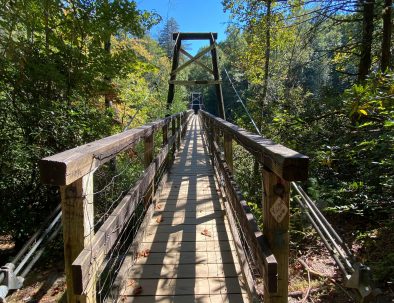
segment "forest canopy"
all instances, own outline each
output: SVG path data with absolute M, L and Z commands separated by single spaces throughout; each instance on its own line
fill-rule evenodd
M 310 179 L 304 184 L 308 192 L 327 213 L 363 220 L 358 234 L 367 235 L 365 245 L 379 245 L 368 237 L 372 232 L 386 233 L 385 243 L 393 250 L 394 134 L 394 89 L 392 19 L 392 0 L 288 1 L 222 0 L 223 9 L 232 14 L 225 39 L 219 43 L 220 66 L 226 114 L 230 121 L 252 131 L 256 131 L 241 102 L 245 105 L 263 136 L 310 156 Z M 123 0 L 23 0 L 0 0 L 0 214 L 0 234 L 11 235 L 19 245 L 33 233 L 38 222 L 59 203 L 58 189 L 41 185 L 39 178 L 38 164 L 39 159 L 121 131 L 126 127 L 134 127 L 187 108 L 188 94 L 197 90 L 203 92 L 206 109 L 217 115 L 216 92 L 210 87 L 177 88 L 173 105 L 169 110 L 166 106 L 173 43 L 170 32 L 182 30 L 173 18 L 165 20 L 154 12 L 140 11 L 135 1 Z M 240 150 L 234 157 L 242 167 L 235 176 L 249 202 L 257 208 L 261 200 L 261 184 L 259 178 L 249 178 L 259 169 L 253 160 L 247 162 Z M 375 264 L 376 278 L 380 281 L 392 281 L 394 256 L 391 252 L 388 258 Z M 181 79 L 207 79 L 209 74 L 198 66 L 191 66 L 180 73 Z M 148 30 L 157 23 L 162 25 L 158 41 L 149 36 Z M 210 65 L 210 57 L 204 56 L 200 60 Z M 230 85 L 229 76 L 235 85 Z

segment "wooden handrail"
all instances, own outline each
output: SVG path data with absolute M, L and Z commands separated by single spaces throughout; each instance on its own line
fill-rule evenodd
M 257 261 L 256 265 L 264 281 L 264 302 L 281 303 L 287 302 L 288 294 L 289 227 L 290 209 L 290 181 L 305 180 L 308 175 L 308 157 L 279 144 L 247 131 L 231 123 L 200 110 L 200 114 L 216 170 L 220 173 L 219 177 L 225 193 L 225 205 L 228 205 L 227 211 L 238 254 L 240 258 L 240 264 L 246 278 L 249 290 L 253 293 L 259 293 L 255 286 L 255 281 L 251 269 L 244 265 L 248 260 L 248 254 L 254 255 Z M 234 167 L 232 145 L 233 140 L 237 141 L 240 145 L 253 155 L 262 165 L 262 181 L 263 194 L 262 199 L 263 221 L 263 234 L 258 229 L 252 215 L 237 186 L 232 177 L 238 168 Z M 238 229 L 243 234 L 243 238 L 249 248 L 245 248 L 238 234 Z M 223 142 L 224 160 L 219 149 L 219 142 Z
M 63 222 L 64 253 L 67 290 L 67 302 L 96 302 L 96 274 L 106 255 L 111 249 L 141 200 L 146 208 L 151 201 L 154 190 L 154 182 L 157 171 L 167 163 L 170 152 L 175 152 L 175 148 L 179 147 L 180 137 L 184 135 L 188 117 L 192 111 L 190 110 L 185 112 L 179 113 L 134 129 L 89 143 L 43 159 L 39 163 L 41 178 L 43 183 L 60 186 Z M 135 146 L 140 140 L 144 140 L 144 174 L 111 213 L 96 234 L 94 234 L 93 183 L 93 173 L 101 165 L 114 158 L 119 154 Z M 153 160 L 153 136 L 155 132 L 162 129 L 163 135 L 163 144 L 157 157 Z M 171 136 L 167 135 L 171 124 Z
M 157 172 L 168 155 L 171 145 L 175 142 L 176 136 L 171 136 L 167 143 L 155 159 L 146 169 L 142 177 L 138 180 L 134 186 L 116 207 L 93 237 L 90 244 L 82 251 L 72 265 L 74 288 L 76 294 L 83 294 L 85 290 L 89 288 L 92 278 L 92 272 L 95 272 L 102 264 L 107 252 L 111 250 L 117 239 L 123 230 L 132 214 L 134 212 L 153 181 Z M 91 270 L 93 266 L 96 270 Z
M 39 161 L 40 174 L 42 183 L 61 186 L 68 185 L 91 172 L 101 165 L 107 162 L 123 151 L 131 148 L 143 138 L 153 132 L 168 124 L 174 120 L 188 112 L 183 112 L 161 119 L 138 128 L 133 129 L 86 144 L 57 154 L 43 159 Z
M 259 290 L 255 289 L 255 282 L 246 260 L 248 256 L 255 260 L 255 265 L 261 274 L 264 280 L 266 290 L 270 293 L 275 293 L 277 290 L 277 261 L 269 247 L 266 238 L 259 229 L 257 222 L 254 217 L 242 194 L 233 178 L 231 171 L 227 163 L 222 157 L 219 147 L 216 142 L 211 142 L 210 146 L 214 164 L 220 173 L 220 177 L 224 185 L 224 189 L 227 202 L 231 204 L 228 209 L 227 214 L 234 239 L 241 260 L 240 264 L 243 270 L 249 289 L 257 295 Z M 247 241 L 250 250 L 246 252 L 242 250 L 242 241 Z M 243 239 L 240 238 L 235 228 L 240 228 L 242 231 Z
M 308 164 L 309 158 L 282 145 L 276 143 L 259 135 L 249 132 L 244 129 L 200 109 L 201 117 L 210 121 L 216 132 L 221 131 L 231 135 L 236 141 L 257 158 L 257 159 L 262 165 L 270 170 L 283 179 L 289 181 L 306 180 L 308 173 Z

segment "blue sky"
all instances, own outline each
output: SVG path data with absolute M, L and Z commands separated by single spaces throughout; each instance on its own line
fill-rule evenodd
M 159 31 L 166 19 L 172 17 L 176 19 L 182 32 L 218 32 L 218 41 L 224 40 L 226 27 L 229 20 L 229 13 L 224 13 L 221 0 L 136 0 L 138 8 L 142 10 L 153 10 L 163 17 L 163 22 L 151 29 L 151 36 L 156 39 Z M 193 41 L 189 41 L 191 46 L 188 49 L 192 54 L 196 54 L 198 49 L 207 44 L 207 42 Z

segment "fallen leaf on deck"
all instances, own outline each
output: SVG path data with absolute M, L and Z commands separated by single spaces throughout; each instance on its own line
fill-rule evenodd
M 128 279 L 129 283 L 127 286 L 127 287 L 131 287 L 133 288 L 132 293 L 132 295 L 137 295 L 141 294 L 143 290 L 141 286 L 140 286 L 138 282 L 132 279 Z
M 142 257 L 148 257 L 150 253 L 150 249 L 145 249 L 141 251 L 138 253 L 138 254 L 137 258 Z
M 159 223 L 163 222 L 165 220 L 161 217 L 163 216 L 159 216 L 156 218 L 156 222 Z
M 141 286 L 136 287 L 133 291 L 133 295 L 137 295 L 141 294 L 143 290 Z
M 128 279 L 128 285 L 126 286 L 130 286 L 134 287 L 135 284 L 136 286 L 137 282 L 133 279 Z
M 157 204 L 155 208 L 158 210 L 160 210 L 162 208 L 161 204 Z
M 203 235 L 209 237 L 211 237 L 211 235 L 209 231 L 210 230 L 205 229 L 200 233 Z

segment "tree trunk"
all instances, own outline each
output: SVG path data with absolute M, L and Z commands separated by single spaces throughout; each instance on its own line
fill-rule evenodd
M 264 106 L 266 102 L 266 99 L 268 87 L 269 74 L 270 60 L 270 55 L 271 51 L 270 46 L 270 41 L 271 31 L 270 33 L 271 25 L 271 0 L 267 0 L 267 7 L 266 20 L 267 18 L 266 27 L 266 46 L 265 55 L 264 76 L 263 84 L 262 99 L 261 106 L 262 110 L 262 114 L 263 114 Z M 259 125 L 261 131 L 261 124 L 260 126 Z
M 375 0 L 365 0 L 362 2 L 363 10 L 363 23 L 362 36 L 361 55 L 359 64 L 358 75 L 358 82 L 364 81 L 370 70 L 372 60 L 371 59 L 371 53 L 373 38 L 373 28 L 374 8 Z
M 389 68 L 391 67 L 390 61 L 391 55 L 390 49 L 391 45 L 392 23 L 391 25 L 392 4 L 392 0 L 385 0 L 385 3 L 382 17 L 383 21 L 383 35 L 382 39 L 381 56 L 381 68 L 382 72 L 384 72 Z
M 109 90 L 109 88 L 111 84 L 111 78 L 107 75 L 103 77 L 105 81 L 108 86 L 107 90 L 108 90 L 105 94 L 105 107 L 107 108 L 111 108 L 112 106 L 112 95 Z M 106 53 L 110 56 L 111 50 L 111 45 L 110 36 L 109 36 L 104 43 L 104 49 Z

